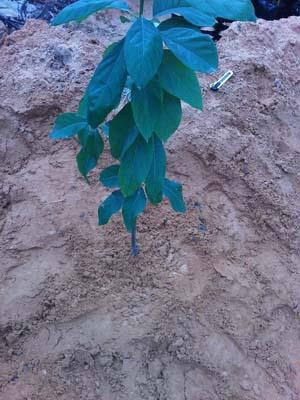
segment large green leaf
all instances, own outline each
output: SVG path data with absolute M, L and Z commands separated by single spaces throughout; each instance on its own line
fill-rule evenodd
M 189 27 L 176 18 L 172 18 L 161 23 L 159 26 L 160 31 L 164 41 L 168 47 L 182 63 L 193 70 L 205 73 L 211 73 L 217 70 L 218 64 L 218 56 L 216 46 L 210 36 L 202 33 L 191 27 Z
M 124 86 L 127 78 L 127 72 L 125 64 L 123 48 L 123 40 L 117 44 L 101 62 L 98 66 L 90 82 L 86 92 L 88 99 L 88 119 L 91 126 L 96 127 L 103 122 L 108 113 L 114 109 L 119 104 Z
M 80 0 L 64 8 L 52 21 L 52 25 L 58 25 L 70 22 L 71 21 L 79 21 L 79 22 L 83 20 L 92 14 L 104 9 L 118 9 L 124 11 L 128 11 L 128 6 L 125 1 L 115 0 Z
M 139 214 L 140 214 L 144 211 L 147 202 L 145 194 L 143 189 L 139 188 L 133 195 L 124 199 L 124 201 L 122 211 L 125 226 L 128 231 L 131 232 L 135 226 L 136 220 Z
M 152 204 L 158 204 L 162 201 L 163 191 L 163 186 L 166 170 L 166 155 L 163 144 L 159 138 L 155 134 L 153 141 L 153 157 L 151 167 L 148 175 L 146 181 L 146 191 L 148 198 Z
M 119 159 L 123 156 L 126 151 L 132 144 L 135 140 L 138 134 L 138 131 L 135 124 L 132 112 L 131 105 L 128 103 L 113 119 L 109 124 L 109 140 L 110 144 L 111 152 L 114 158 Z
M 213 25 L 216 17 L 220 17 L 231 20 L 250 21 L 254 21 L 256 20 L 254 8 L 252 2 L 248 0 L 175 0 L 153 0 L 153 13 L 156 17 L 168 14 L 177 14 L 182 15 L 185 19 L 193 24 L 200 26 L 209 26 Z
M 220 17 L 231 20 L 246 21 L 256 21 L 255 11 L 252 2 L 249 0 L 210 0 L 209 2 L 210 6 L 214 8 L 215 16 Z M 205 9 L 205 5 L 203 8 Z
M 183 101 L 198 109 L 202 109 L 202 98 L 201 91 L 197 77 L 195 73 L 189 68 L 184 65 L 173 55 L 171 51 L 165 49 L 163 60 L 158 72 L 159 80 L 160 85 L 168 92 L 173 95 L 179 98 Z
M 98 209 L 98 217 L 99 225 L 103 225 L 107 224 L 112 215 L 118 212 L 122 207 L 124 199 L 122 194 L 121 191 L 114 191 L 103 201 L 100 205 Z
M 92 169 L 96 167 L 97 163 L 97 158 L 91 155 L 90 155 L 83 147 L 77 155 L 76 158 L 78 169 L 83 176 L 87 179 L 88 174 Z
M 163 94 L 163 100 L 159 117 L 156 121 L 155 126 L 155 131 L 158 136 L 161 140 L 165 141 L 176 131 L 180 124 L 182 116 L 182 112 L 180 99 L 164 91 Z
M 103 170 L 100 175 L 99 179 L 100 181 L 105 187 L 110 188 L 114 188 L 119 187 L 118 178 L 118 176 L 120 165 L 112 165 Z
M 146 140 L 148 141 L 153 134 L 157 119 L 158 119 L 161 111 L 162 99 L 163 99 L 161 87 L 156 79 L 153 79 L 145 88 L 139 89 L 134 85 L 132 89 L 132 108 L 135 122 L 139 130 Z
M 52 131 L 49 136 L 52 139 L 64 139 L 69 138 L 76 135 L 80 130 L 88 127 L 86 119 L 74 113 L 65 113 L 60 115 L 56 118 L 54 126 Z
M 193 24 L 199 26 L 211 26 L 215 24 L 214 10 L 209 6 L 209 2 L 205 0 L 206 5 L 203 0 L 196 0 L 192 1 L 186 0 L 153 0 L 153 15 L 157 17 L 169 14 L 178 14 L 184 17 L 188 21 Z M 202 4 L 202 8 L 200 8 Z
M 186 210 L 185 204 L 184 201 L 182 194 L 182 185 L 175 181 L 170 180 L 165 178 L 164 183 L 163 190 L 163 194 L 167 197 L 174 211 L 179 212 L 185 212 Z
M 135 141 L 127 150 L 122 158 L 118 176 L 119 184 L 123 194 L 125 197 L 133 195 L 135 192 L 145 180 L 149 172 L 151 165 L 152 161 L 153 147 L 152 139 L 147 143 L 141 135 L 138 135 Z
M 139 87 L 143 87 L 149 83 L 149 82 L 154 76 L 158 69 L 162 59 L 163 51 L 163 46 L 161 37 L 159 32 L 152 22 L 142 17 L 140 17 L 132 26 L 127 33 L 125 41 L 125 58 L 128 72 L 135 84 Z

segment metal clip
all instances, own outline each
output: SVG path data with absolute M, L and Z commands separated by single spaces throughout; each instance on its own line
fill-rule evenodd
M 214 83 L 210 85 L 210 89 L 214 91 L 217 91 L 233 76 L 233 72 L 230 70 L 229 70 L 218 80 Z

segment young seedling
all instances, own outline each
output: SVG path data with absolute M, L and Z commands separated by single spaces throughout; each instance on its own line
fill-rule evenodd
M 66 139 L 76 136 L 81 148 L 76 158 L 79 171 L 87 181 L 89 172 L 96 167 L 104 146 L 102 135 L 103 123 L 108 129 L 108 136 L 111 154 L 117 162 L 103 170 L 99 177 L 101 184 L 114 191 L 98 206 L 99 225 L 105 225 L 115 213 L 121 211 L 126 229 L 131 233 L 131 246 L 133 256 L 139 252 L 136 240 L 136 224 L 138 216 L 143 212 L 148 201 L 157 206 L 166 196 L 175 212 L 185 212 L 185 207 L 181 184 L 166 177 L 166 154 L 164 145 L 180 124 L 182 116 L 181 101 L 197 109 L 202 110 L 202 95 L 196 72 L 209 73 L 216 71 L 218 64 L 218 56 L 216 47 L 210 36 L 201 32 L 199 27 L 214 26 L 217 17 L 233 20 L 256 21 L 251 0 L 153 0 L 152 19 L 144 18 L 144 0 L 140 0 L 139 13 L 135 14 L 123 0 L 80 0 L 64 8 L 52 21 L 53 25 L 65 24 L 74 21 L 80 22 L 94 13 L 107 9 L 117 9 L 122 13 L 120 22 L 130 22 L 131 26 L 123 39 L 109 46 L 103 55 L 102 60 L 96 69 L 76 112 L 63 114 L 57 117 L 50 138 L 55 139 Z M 120 108 L 121 99 L 126 90 L 125 104 Z M 111 112 L 116 109 L 115 116 L 110 118 Z

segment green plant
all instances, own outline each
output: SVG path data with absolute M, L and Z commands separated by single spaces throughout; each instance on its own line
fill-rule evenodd
M 153 17 L 150 21 L 144 17 L 144 0 L 140 0 L 139 15 L 135 14 L 123 0 L 80 0 L 64 8 L 53 20 L 53 26 L 74 21 L 81 21 L 90 15 L 103 9 L 117 9 L 121 11 L 120 22 L 132 22 L 131 26 L 124 38 L 108 47 L 87 88 L 76 113 L 65 113 L 57 117 L 50 137 L 54 139 L 66 139 L 76 135 L 81 148 L 76 158 L 79 171 L 88 181 L 88 174 L 95 167 L 104 147 L 104 143 L 100 132 L 102 127 L 108 127 L 108 135 L 111 153 L 118 163 L 112 165 L 102 171 L 99 178 L 102 185 L 114 190 L 99 207 L 99 225 L 106 224 L 114 213 L 122 211 L 125 226 L 132 236 L 132 253 L 137 255 L 138 249 L 136 242 L 136 219 L 145 209 L 147 201 L 157 206 L 166 196 L 175 212 L 185 212 L 185 207 L 181 184 L 166 178 L 166 156 L 164 144 L 177 129 L 180 124 L 182 115 L 181 100 L 197 109 L 202 110 L 201 89 L 195 72 L 212 73 L 217 69 L 218 63 L 217 49 L 209 35 L 201 33 L 199 26 L 211 26 L 215 24 L 217 16 L 232 20 L 256 20 L 251 0 L 153 0 Z M 113 110 L 119 107 L 122 95 L 127 87 L 126 104 L 104 125 L 105 119 L 110 117 Z M 159 17 L 164 17 L 161 23 Z

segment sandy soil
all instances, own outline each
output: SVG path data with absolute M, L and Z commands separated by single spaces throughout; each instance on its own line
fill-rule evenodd
M 121 33 L 116 31 L 117 15 L 112 12 L 98 20 L 97 24 L 85 23 L 81 29 L 50 28 L 42 21 L 29 21 L 24 29 L 9 36 L 0 51 L 0 400 L 11 400 L 292 400 L 300 400 L 300 258 L 299 254 L 300 234 L 300 136 L 299 97 L 300 18 L 254 24 L 233 24 L 219 44 L 221 59 L 220 74 L 230 68 L 236 75 L 219 94 L 211 92 L 207 87 L 217 76 L 201 77 L 204 93 L 205 111 L 198 112 L 186 107 L 183 125 L 168 145 L 169 175 L 183 182 L 188 211 L 185 215 L 172 214 L 166 202 L 157 208 L 149 207 L 137 226 L 142 253 L 135 259 L 130 256 L 129 239 L 118 215 L 105 228 L 97 226 L 97 206 L 107 192 L 97 182 L 98 170 L 93 174 L 91 186 L 86 185 L 77 172 L 74 159 L 76 144 L 72 142 L 52 143 L 47 137 L 54 118 L 59 112 L 74 109 L 105 45 Z M 99 166 L 107 165 L 110 156 L 106 151 Z

